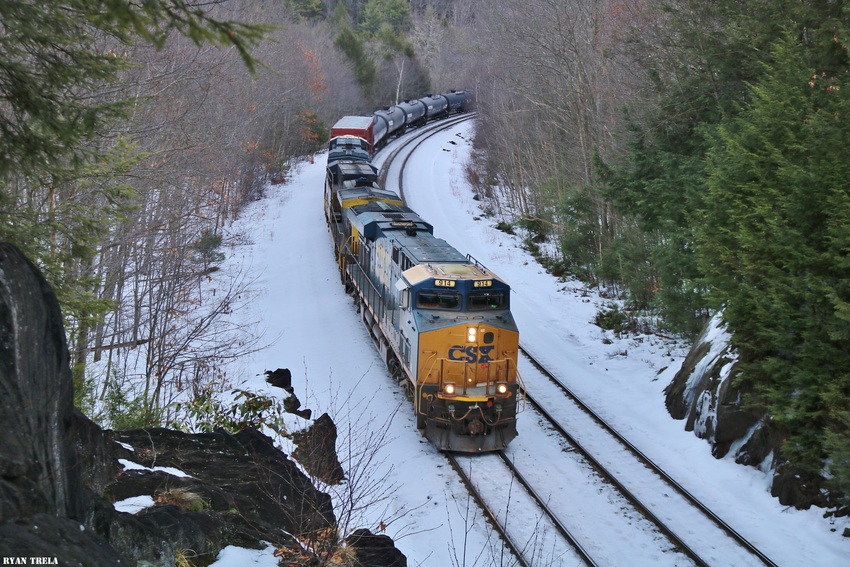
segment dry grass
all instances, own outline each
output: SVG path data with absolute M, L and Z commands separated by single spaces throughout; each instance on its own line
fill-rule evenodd
M 154 497 L 154 502 L 159 505 L 170 504 L 188 510 L 199 512 L 209 507 L 208 504 L 201 495 L 184 488 L 171 488 L 157 492 Z

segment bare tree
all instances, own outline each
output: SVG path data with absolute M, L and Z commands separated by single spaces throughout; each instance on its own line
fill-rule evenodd
M 595 155 L 607 158 L 623 150 L 621 109 L 631 102 L 642 81 L 632 73 L 633 61 L 626 49 L 625 33 L 640 22 L 642 2 L 615 0 L 606 1 L 510 0 L 501 4 L 499 10 L 481 10 L 475 24 L 482 39 L 480 54 L 484 62 L 476 93 L 481 117 L 477 140 L 486 159 L 484 167 L 494 181 L 509 188 L 518 213 L 534 223 L 537 230 L 583 246 L 585 261 L 596 262 L 619 231 L 618 219 L 607 200 L 600 194 L 594 168 Z

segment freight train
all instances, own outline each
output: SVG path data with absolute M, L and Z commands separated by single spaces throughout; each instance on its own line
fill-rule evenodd
M 524 388 L 517 366 L 519 334 L 510 310 L 510 286 L 482 264 L 433 235 L 433 227 L 405 204 L 399 195 L 378 185 L 378 171 L 364 156 L 388 135 L 380 129 L 381 137 L 365 138 L 349 131 L 344 142 L 338 140 L 329 154 L 325 187 L 325 212 L 342 281 L 354 298 L 365 325 L 391 373 L 412 398 L 417 427 L 440 450 L 475 453 L 502 449 L 517 436 L 516 417 L 525 402 Z

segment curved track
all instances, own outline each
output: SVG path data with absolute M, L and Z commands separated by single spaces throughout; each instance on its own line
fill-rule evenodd
M 382 188 L 386 188 L 387 178 L 391 169 L 395 166 L 395 160 L 403 150 L 407 150 L 399 167 L 399 174 L 395 186 L 391 188 L 397 191 L 400 196 L 404 199 L 403 171 L 415 150 L 431 136 L 437 133 L 450 128 L 459 123 L 475 118 L 477 114 L 473 112 L 456 115 L 436 122 L 427 124 L 415 130 L 415 135 L 408 138 L 402 138 L 399 142 L 382 161 L 379 174 L 378 183 Z

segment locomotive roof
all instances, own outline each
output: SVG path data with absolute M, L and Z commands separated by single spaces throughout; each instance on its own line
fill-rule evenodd
M 348 210 L 353 213 L 352 223 L 363 236 L 373 240 L 381 236 L 391 239 L 397 248 L 404 249 L 404 253 L 414 264 L 427 263 L 465 263 L 469 260 L 443 239 L 433 237 L 433 227 L 409 208 L 379 201 L 352 207 Z
M 419 234 L 412 236 L 405 233 L 393 235 L 393 240 L 398 243 L 408 257 L 416 264 L 450 264 L 458 266 L 463 266 L 467 258 L 444 240 L 436 237 L 429 233 Z
M 450 263 L 446 264 L 434 263 L 423 263 L 410 268 L 404 272 L 404 277 L 412 286 L 430 279 L 449 279 L 472 280 L 484 278 L 488 278 L 501 281 L 501 279 L 485 267 L 469 262 L 467 258 L 463 257 L 464 263 Z
M 360 149 L 354 149 L 334 148 L 329 151 L 327 160 L 329 164 L 341 161 L 351 162 L 356 160 L 362 163 L 368 163 L 370 158 L 368 151 Z
M 389 190 L 382 189 L 367 182 L 361 185 L 357 185 L 357 180 L 344 181 L 343 188 L 337 192 L 337 199 L 343 208 L 347 208 L 365 204 L 374 201 L 391 203 L 399 205 L 404 204 L 398 195 Z
M 395 233 L 399 232 L 408 233 L 432 233 L 434 228 L 406 206 L 380 201 L 357 205 L 348 209 L 348 217 L 351 224 L 366 238 L 374 240 L 381 234 Z
M 335 162 L 328 165 L 328 168 L 332 170 L 334 174 L 343 176 L 343 179 L 353 179 L 361 176 L 365 176 L 371 179 L 377 179 L 378 171 L 373 165 L 367 162 L 361 162 Z

